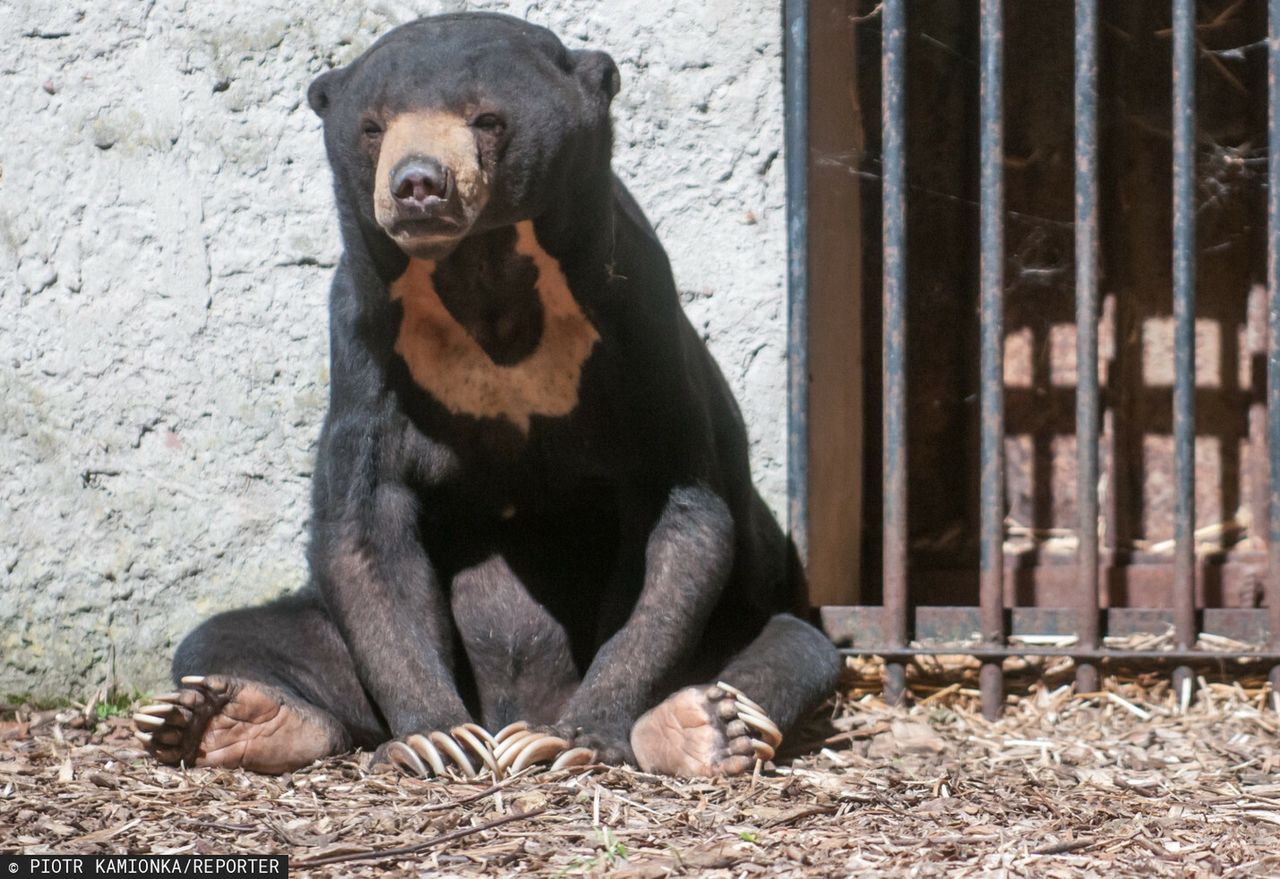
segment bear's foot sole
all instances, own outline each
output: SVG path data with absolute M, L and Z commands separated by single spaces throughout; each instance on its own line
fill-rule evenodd
M 750 771 L 758 760 L 771 760 L 782 740 L 781 732 L 760 706 L 731 685 L 719 683 L 715 685 L 689 687 L 679 691 L 642 716 L 632 728 L 631 743 L 638 765 L 646 772 L 688 777 L 734 776 Z
M 343 737 L 335 722 L 315 708 L 269 685 L 221 675 L 183 677 L 180 690 L 159 696 L 133 716 L 137 737 L 157 760 L 165 764 L 245 769 L 274 775 L 291 771 L 343 750 Z

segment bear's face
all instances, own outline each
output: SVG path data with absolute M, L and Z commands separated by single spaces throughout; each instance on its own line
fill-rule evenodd
M 618 89 L 618 70 L 604 52 L 568 51 L 551 32 L 515 18 L 496 14 L 464 13 L 419 20 L 391 31 L 349 66 L 323 74 L 311 85 L 307 100 L 324 121 L 326 145 L 340 197 L 362 222 L 380 229 L 409 256 L 440 260 L 468 234 L 534 218 L 570 189 L 574 175 L 608 166 L 610 141 L 608 108 Z

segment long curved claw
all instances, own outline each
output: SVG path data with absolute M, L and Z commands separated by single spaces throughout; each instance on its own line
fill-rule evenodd
M 718 681 L 716 686 L 734 696 L 737 702 L 746 707 L 754 713 L 767 718 L 767 714 L 761 706 L 753 700 L 746 696 L 742 691 L 735 687 L 722 681 Z
M 739 711 L 738 718 L 753 730 L 759 734 L 760 738 L 769 744 L 772 749 L 776 749 L 782 742 L 782 734 L 775 724 L 765 716 L 743 710 Z
M 445 774 L 445 765 L 437 748 L 427 737 L 420 734 L 414 734 L 406 737 L 405 744 L 427 761 L 433 774 L 438 776 Z
M 491 749 L 496 749 L 498 742 L 496 738 L 480 725 L 473 722 L 467 722 L 454 729 L 455 734 L 459 729 L 466 730 L 483 741 Z
M 429 736 L 430 741 L 438 747 L 442 753 L 447 754 L 467 778 L 474 778 L 478 773 L 462 749 L 452 737 L 442 731 L 432 731 Z
M 468 723 L 453 728 L 449 733 L 437 730 L 425 734 L 417 733 L 408 736 L 401 742 L 393 742 L 387 747 L 386 756 L 396 765 L 407 772 L 424 777 L 443 776 L 453 771 L 467 778 L 476 778 L 486 768 L 497 778 L 501 777 L 501 770 L 489 744 L 494 738 L 476 724 Z M 482 764 L 477 767 L 476 758 Z
M 155 715 L 151 713 L 141 712 L 132 715 L 132 720 L 139 728 L 146 727 L 158 728 L 164 726 L 166 722 L 164 717 Z
M 500 769 L 505 775 L 512 765 L 526 748 L 542 739 L 543 735 L 530 731 L 525 731 L 510 738 L 502 744 L 500 751 L 495 754 Z
M 477 724 L 468 722 L 453 728 L 447 733 L 440 731 L 410 735 L 402 741 L 391 743 L 386 750 L 386 757 L 404 772 L 422 777 L 441 776 L 454 769 L 469 778 L 474 778 L 486 769 L 498 780 L 538 764 L 549 763 L 552 770 L 586 765 L 596 760 L 595 750 L 582 747 L 572 748 L 563 737 L 533 731 L 524 721 L 510 724 L 494 736 Z
M 386 756 L 392 763 L 406 773 L 414 774 L 422 778 L 431 777 L 432 773 L 422 761 L 414 750 L 404 743 L 399 741 L 391 743 L 387 748 Z
M 500 767 L 504 766 L 504 759 L 514 751 L 520 748 L 531 739 L 536 738 L 538 734 L 526 728 L 518 731 L 500 742 L 499 746 L 495 751 L 495 755 Z
M 553 736 L 540 736 L 531 741 L 515 755 L 510 765 L 510 772 L 517 773 L 528 767 L 537 763 L 546 761 L 568 750 L 569 744 L 566 740 Z
M 583 747 L 577 747 L 567 750 L 554 760 L 550 768 L 554 770 L 585 765 L 594 761 L 596 756 L 594 750 Z
M 493 738 L 474 724 L 465 724 L 450 731 L 455 740 L 465 745 L 479 758 L 495 777 L 495 779 L 499 777 L 499 770 L 492 748 L 485 739 L 476 734 L 470 727 L 476 727 L 490 742 Z
M 515 734 L 525 731 L 529 729 L 528 723 L 521 721 L 516 721 L 508 725 L 498 732 L 494 738 L 497 745 L 499 745 Z
M 757 734 L 759 738 L 753 738 L 757 756 L 761 759 L 771 759 L 783 740 L 783 734 L 760 705 L 745 695 L 741 690 L 720 680 L 715 686 L 733 696 L 737 709 L 737 719 L 741 721 Z

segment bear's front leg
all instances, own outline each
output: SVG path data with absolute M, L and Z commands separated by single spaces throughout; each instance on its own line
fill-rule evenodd
M 693 653 L 730 574 L 733 561 L 734 523 L 726 502 L 709 489 L 701 485 L 672 488 L 646 542 L 644 583 L 636 605 L 625 624 L 601 647 L 555 728 L 576 747 L 592 748 L 602 763 L 634 762 L 629 741 L 631 726 L 658 696 L 657 687 Z
M 317 524 L 312 566 L 320 592 L 351 653 L 359 679 L 397 739 L 416 741 L 420 737 L 432 742 L 453 763 L 467 771 L 469 761 L 457 760 L 457 752 L 466 753 L 439 739 L 443 734 L 466 745 L 470 718 L 456 687 L 452 665 L 453 647 L 447 599 L 418 536 L 418 501 L 410 488 L 392 479 L 375 479 L 376 468 L 363 468 L 358 461 L 340 495 L 339 509 L 323 511 L 334 515 Z

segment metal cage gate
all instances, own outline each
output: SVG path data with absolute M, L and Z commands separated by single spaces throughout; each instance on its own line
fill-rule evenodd
M 885 658 L 885 695 L 898 700 L 906 685 L 905 663 L 915 655 L 968 653 L 981 661 L 980 688 L 984 713 L 995 717 L 1003 703 L 1002 659 L 1012 656 L 1071 656 L 1077 663 L 1077 688 L 1096 691 L 1099 661 L 1115 658 L 1174 663 L 1173 682 L 1185 699 L 1194 679 L 1189 663 L 1210 659 L 1248 660 L 1269 666 L 1273 700 L 1280 691 L 1280 75 L 1280 0 L 1267 0 L 1267 52 L 1266 405 L 1269 515 L 1264 610 L 1206 609 L 1201 618 L 1195 604 L 1195 252 L 1196 25 L 1194 0 L 1172 0 L 1172 223 L 1174 526 L 1172 606 L 1164 610 L 1103 610 L 1099 592 L 1098 157 L 1098 0 L 1074 0 L 1074 249 L 1077 386 L 1075 412 L 1078 545 L 1072 594 L 1062 609 L 1004 608 L 1004 285 L 1004 0 L 981 0 L 979 12 L 980 304 L 980 417 L 979 606 L 913 608 L 908 588 L 906 392 L 907 236 L 905 69 L 908 0 L 886 0 L 878 6 L 881 17 L 882 284 L 883 606 L 822 608 L 826 628 L 855 632 L 860 643 L 844 652 Z M 807 554 L 809 490 L 808 345 L 808 0 L 784 2 L 789 323 L 789 530 L 803 558 Z M 1173 650 L 1148 651 L 1107 648 L 1103 636 L 1162 622 L 1173 624 Z M 1258 646 L 1252 652 L 1220 653 L 1196 648 L 1201 628 L 1222 630 Z M 1049 647 L 1010 643 L 1010 633 L 1026 627 L 1074 634 L 1074 645 Z M 980 636 L 962 648 L 938 643 L 975 630 Z

